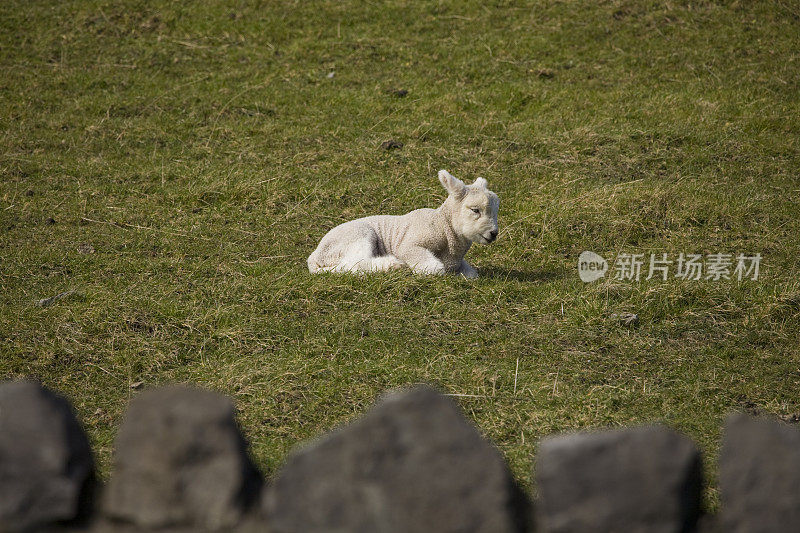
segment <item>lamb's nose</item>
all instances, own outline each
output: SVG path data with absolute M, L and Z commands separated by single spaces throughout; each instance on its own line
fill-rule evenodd
M 495 230 L 490 232 L 491 240 L 493 241 L 496 239 L 498 234 L 498 230 Z

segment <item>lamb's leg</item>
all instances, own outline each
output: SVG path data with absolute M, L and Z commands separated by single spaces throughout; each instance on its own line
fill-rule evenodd
M 337 272 L 354 272 L 352 273 L 365 272 L 392 271 L 407 267 L 407 265 L 395 257 L 390 255 L 377 257 L 358 255 L 360 254 L 346 255 L 336 266 L 321 269 L 322 271 Z
M 415 246 L 413 247 L 405 248 L 400 255 L 401 260 L 411 268 L 414 273 L 423 274 L 435 274 L 440 275 L 446 273 L 444 264 L 428 249 L 421 247 Z
M 317 248 L 308 258 L 308 268 L 311 273 L 320 272 L 368 272 L 392 270 L 402 268 L 406 265 L 394 256 L 379 256 L 377 251 L 385 248 L 380 246 L 379 237 L 374 229 L 360 220 L 356 220 L 337 226 L 324 236 Z
M 458 273 L 469 279 L 477 278 L 479 275 L 477 270 L 464 260 L 462 260 L 459 268 Z
M 393 271 L 408 267 L 407 265 L 396 257 L 392 255 L 387 255 L 385 256 L 375 257 L 371 258 L 370 268 L 374 271 Z
M 349 272 L 356 273 L 399 270 L 408 266 L 396 257 L 391 255 L 375 256 L 377 236 L 370 232 L 364 236 L 344 245 L 337 259 L 330 264 L 320 268 L 319 271 L 326 272 Z

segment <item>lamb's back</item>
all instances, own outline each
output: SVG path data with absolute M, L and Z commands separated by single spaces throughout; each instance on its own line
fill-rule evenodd
M 431 246 L 436 244 L 432 241 L 437 241 L 434 229 L 434 219 L 435 209 L 421 208 L 410 212 L 404 215 L 377 215 L 359 219 L 368 224 L 374 229 L 385 248 L 386 252 L 394 255 L 402 245 Z

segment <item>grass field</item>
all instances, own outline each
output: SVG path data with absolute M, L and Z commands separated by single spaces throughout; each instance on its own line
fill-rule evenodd
M 112 443 L 127 402 L 140 389 L 175 382 L 201 385 L 234 397 L 256 461 L 268 476 L 300 442 L 359 415 L 387 388 L 427 381 L 455 397 L 471 420 L 500 447 L 519 481 L 532 490 L 529 473 L 538 438 L 559 431 L 662 421 L 694 438 L 703 449 L 708 477 L 707 506 L 716 508 L 715 465 L 723 417 L 733 409 L 789 415 L 800 411 L 800 222 L 800 6 L 792 0 L 768 2 L 338 2 L 10 2 L 0 6 L 0 379 L 30 376 L 70 396 L 94 443 L 102 475 L 109 476 Z M 360 277 L 308 275 L 304 261 L 326 230 L 350 218 L 436 206 L 445 198 L 435 174 L 441 167 L 468 181 L 483 175 L 501 198 L 500 239 L 490 247 L 474 247 L 466 257 L 484 274 L 480 280 L 417 277 L 404 273 Z M 620 253 L 761 253 L 759 280 L 579 281 L 576 265 L 583 249 L 612 258 Z M 625 327 L 612 314 L 636 312 L 640 322 Z M 70 291 L 66 297 L 41 307 L 36 301 Z M 380 148 L 387 139 L 404 144 L 399 150 Z

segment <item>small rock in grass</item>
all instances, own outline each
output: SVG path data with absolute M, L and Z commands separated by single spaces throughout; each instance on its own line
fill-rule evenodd
M 610 315 L 610 319 L 617 321 L 621 325 L 628 327 L 636 327 L 639 323 L 639 318 L 637 314 L 631 313 L 614 313 Z
M 54 303 L 70 296 L 76 292 L 73 290 L 60 293 L 48 298 L 41 299 L 36 301 L 36 305 L 40 307 L 46 307 Z

